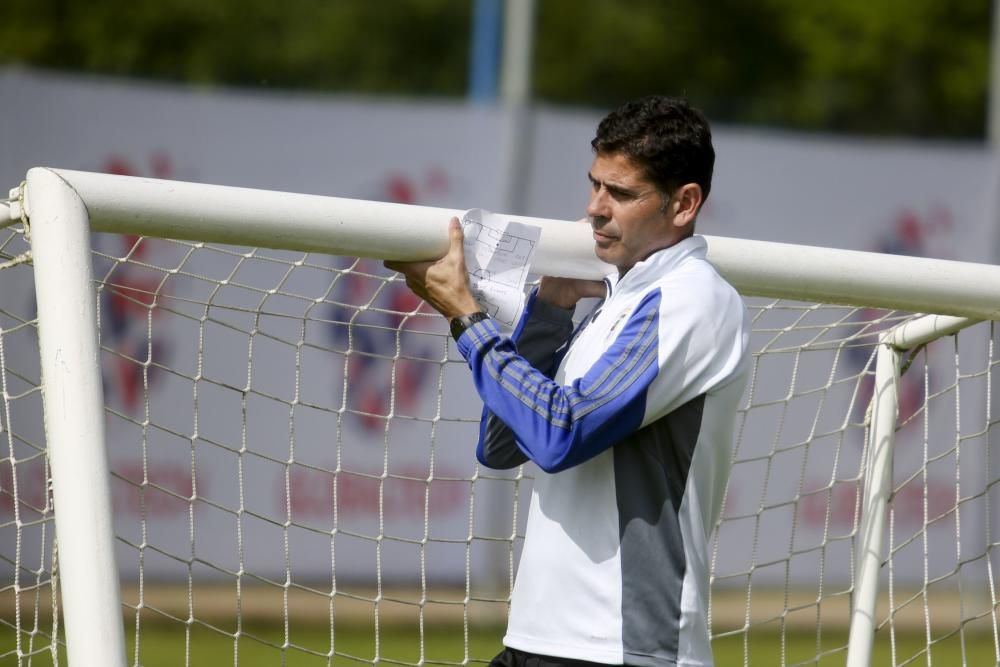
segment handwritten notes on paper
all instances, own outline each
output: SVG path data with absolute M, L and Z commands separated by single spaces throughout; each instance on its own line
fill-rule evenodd
M 472 291 L 483 308 L 497 321 L 509 327 L 514 326 L 524 305 L 524 286 L 528 276 L 528 265 L 538 243 L 541 231 L 539 227 L 509 220 L 503 216 L 479 209 L 469 209 L 462 218 L 466 266 Z

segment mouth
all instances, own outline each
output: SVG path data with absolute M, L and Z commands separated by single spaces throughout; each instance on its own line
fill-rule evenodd
M 595 242 L 598 247 L 607 247 L 618 240 L 616 236 L 605 231 L 609 228 L 610 218 L 602 217 L 589 216 L 587 219 L 592 229 L 592 236 Z
M 592 234 L 595 241 L 599 244 L 608 244 L 616 240 L 613 236 L 603 233 L 595 229 Z

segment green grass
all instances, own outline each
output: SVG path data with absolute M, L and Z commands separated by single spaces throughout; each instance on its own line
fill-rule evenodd
M 842 667 L 846 661 L 847 631 L 824 632 L 819 643 L 815 633 L 796 631 L 787 633 L 783 641 L 779 633 L 756 632 L 745 645 L 742 637 L 730 637 L 718 639 L 712 644 L 718 667 L 744 664 L 744 655 L 748 658 L 747 665 L 765 667 L 784 665 L 814 665 L 820 667 Z M 965 665 L 976 667 L 997 664 L 992 634 L 983 633 L 967 634 L 963 654 L 962 642 L 958 635 L 933 643 L 928 660 L 925 637 L 917 632 L 897 633 L 895 639 L 895 661 L 893 657 L 893 648 L 888 633 L 880 634 L 876 637 L 871 662 L 872 666 L 897 665 L 940 665 L 946 667 Z
M 160 667 L 233 665 L 236 657 L 241 667 L 275 666 L 304 667 L 330 665 L 331 637 L 326 626 L 293 627 L 286 647 L 282 627 L 273 625 L 245 627 L 238 639 L 200 625 L 192 625 L 189 635 L 182 624 L 145 623 L 140 640 L 139 664 L 148 667 Z M 752 636 L 745 647 L 741 636 L 716 640 L 714 647 L 717 666 L 743 665 L 745 654 L 751 666 L 772 667 L 779 665 L 805 664 L 825 667 L 844 664 L 846 639 L 845 632 L 824 633 L 818 650 L 825 655 L 817 659 L 817 641 L 815 633 L 787 633 L 783 642 L 780 634 L 761 632 Z M 924 649 L 925 641 L 921 634 L 897 635 L 895 664 L 887 635 L 876 638 L 874 665 L 910 664 L 915 665 L 995 665 L 996 661 L 992 634 L 966 635 L 964 658 L 960 639 L 956 636 L 935 644 L 929 661 Z M 489 627 L 470 630 L 467 657 L 462 627 L 427 625 L 424 630 L 424 663 L 486 662 L 501 649 L 502 627 Z M 336 652 L 331 664 L 348 666 L 372 663 L 376 656 L 376 646 L 371 626 L 338 625 L 332 648 Z M 415 664 L 421 659 L 419 633 L 416 627 L 383 626 L 377 654 L 383 662 Z M 0 634 L 0 654 L 13 648 L 13 632 L 5 626 Z M 50 654 L 43 653 L 30 660 L 31 667 L 45 667 L 52 664 Z M 134 628 L 128 628 L 128 664 L 134 664 Z M 16 657 L 0 658 L 0 665 L 17 665 Z M 64 654 L 58 664 L 67 665 Z M 27 638 L 22 638 L 22 645 L 27 648 Z
M 420 632 L 416 626 L 383 626 L 377 648 L 372 625 L 338 624 L 334 638 L 326 626 L 298 626 L 291 629 L 286 647 L 283 628 L 275 625 L 259 625 L 244 627 L 238 639 L 225 633 L 196 624 L 191 626 L 189 634 L 180 624 L 144 623 L 141 633 L 138 660 L 145 667 L 161 667 L 234 665 L 236 657 L 241 667 L 285 665 L 289 667 L 317 667 L 329 664 L 327 654 L 334 653 L 333 665 L 371 665 L 377 655 L 383 661 L 416 664 L 420 659 Z M 461 664 L 467 661 L 487 661 L 502 649 L 503 627 L 470 629 L 467 657 L 462 627 L 427 625 L 423 635 L 424 662 Z M 134 626 L 126 628 L 127 656 L 130 666 L 136 660 Z M 14 634 L 5 626 L 0 634 L 0 654 L 14 647 Z M 52 667 L 51 655 L 45 652 L 32 657 L 31 667 Z M 9 663 L 0 658 L 0 666 L 17 665 L 16 658 L 10 656 Z M 61 646 L 59 665 L 66 665 L 65 650 Z M 28 650 L 28 638 L 22 636 L 22 650 Z M 44 647 L 47 643 L 36 640 L 35 647 Z
M 420 633 L 417 627 L 383 627 L 377 647 L 371 626 L 338 625 L 332 641 L 328 627 L 294 628 L 290 631 L 287 647 L 281 648 L 285 643 L 284 630 L 275 626 L 245 628 L 240 640 L 200 627 L 193 627 L 190 640 L 190 665 L 219 665 L 234 664 L 234 657 L 238 655 L 240 667 L 283 665 L 309 667 L 329 664 L 327 654 L 334 653 L 333 663 L 339 665 L 371 664 L 377 656 L 382 660 L 415 664 L 420 660 Z M 488 660 L 501 649 L 502 628 L 481 629 L 471 633 L 469 639 L 469 656 L 465 655 L 463 631 L 461 627 L 426 626 L 424 633 L 424 662 L 462 663 L 468 659 Z M 146 667 L 175 666 L 185 664 L 185 633 L 146 626 L 140 641 L 140 662 Z

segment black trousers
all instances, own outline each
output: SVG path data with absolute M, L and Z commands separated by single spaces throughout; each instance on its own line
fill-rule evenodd
M 505 649 L 491 660 L 490 667 L 609 667 L 605 664 L 574 659 L 540 655 L 509 648 Z

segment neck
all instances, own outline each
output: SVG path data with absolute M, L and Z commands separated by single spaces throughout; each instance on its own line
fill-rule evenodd
M 655 248 L 632 264 L 627 266 L 617 266 L 618 270 L 619 280 L 624 277 L 627 272 L 637 264 L 647 259 L 659 251 L 672 247 L 684 240 L 693 236 L 693 229 L 688 229 L 685 233 L 673 239 L 667 244 Z

